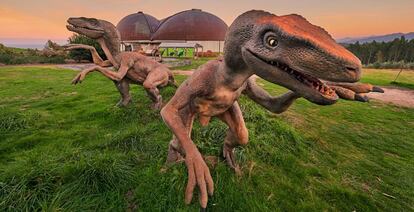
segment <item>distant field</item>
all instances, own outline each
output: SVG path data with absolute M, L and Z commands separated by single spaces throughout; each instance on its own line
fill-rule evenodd
M 184 205 L 184 192 L 187 176 L 185 165 L 179 164 L 162 171 L 171 134 L 160 118 L 159 113 L 149 108 L 150 101 L 141 86 L 132 86 L 134 104 L 124 109 L 113 107 L 120 97 L 111 81 L 98 74 L 91 74 L 84 83 L 77 86 L 69 85 L 75 71 L 41 67 L 1 67 L 0 72 L 0 211 L 61 211 L 123 211 L 136 208 L 141 211 L 199 211 L 197 200 L 189 206 Z M 321 107 L 300 98 L 289 111 L 281 115 L 271 114 L 243 96 L 240 100 L 250 136 L 250 144 L 237 150 L 238 161 L 242 164 L 243 176 L 238 178 L 222 161 L 211 170 L 215 185 L 215 194 L 210 199 L 208 207 L 213 211 L 414 211 L 414 110 L 385 104 L 374 100 L 369 103 L 341 101 L 334 105 Z M 196 122 L 192 137 L 204 155 L 220 156 L 226 126 L 215 119 L 209 126 L 203 128 Z M 389 86 L 397 72 L 384 70 L 367 70 L 362 81 Z M 414 72 L 403 72 L 397 85 L 412 88 L 414 81 Z M 266 82 L 259 82 L 273 94 L 282 94 L 286 89 Z M 175 89 L 170 87 L 161 91 L 166 101 L 174 94 Z M 184 80 L 185 76 L 178 76 L 179 83 Z M 194 66 L 176 69 L 190 69 Z
M 398 78 L 396 82 L 393 82 L 397 75 L 398 75 L 399 69 L 392 70 L 382 69 L 364 69 L 363 75 L 362 82 L 368 82 L 376 85 L 389 86 L 396 86 L 414 89 L 414 71 L 412 70 L 403 70 Z

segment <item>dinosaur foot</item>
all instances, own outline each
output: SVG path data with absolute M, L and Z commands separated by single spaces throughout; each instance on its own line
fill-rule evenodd
M 163 106 L 162 102 L 155 102 L 157 103 L 153 103 L 151 106 L 152 109 L 155 110 L 161 110 Z
M 384 93 L 384 90 L 381 88 L 377 86 L 373 86 L 373 87 L 372 91 L 375 92 Z
M 223 148 L 223 156 L 225 159 L 227 163 L 230 167 L 231 168 L 235 171 L 236 175 L 241 176 L 241 170 L 239 166 L 236 162 L 235 156 L 234 153 L 234 148 L 230 147 L 227 147 L 229 146 L 225 144 Z
M 118 107 L 125 107 L 129 105 L 132 101 L 132 99 L 130 98 L 125 98 L 127 99 L 122 99 L 115 105 Z
M 354 97 L 356 101 L 365 102 L 369 102 L 369 98 L 367 96 L 358 94 L 355 94 L 355 97 Z

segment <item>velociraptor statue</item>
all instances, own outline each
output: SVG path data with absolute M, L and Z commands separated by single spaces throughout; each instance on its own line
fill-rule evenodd
M 169 84 L 176 86 L 172 73 L 168 67 L 136 52 L 120 52 L 120 38 L 119 33 L 114 25 L 107 21 L 91 18 L 79 17 L 81 18 L 69 18 L 67 22 L 69 23 L 68 30 L 81 34 L 93 39 L 96 39 L 103 49 L 108 60 L 104 61 L 99 55 L 94 47 L 80 44 L 73 44 L 65 46 L 67 50 L 74 49 L 86 49 L 90 50 L 94 63 L 97 65 L 83 70 L 73 79 L 72 84 L 81 83 L 89 72 L 98 71 L 108 78 L 113 80 L 121 95 L 121 99 L 117 105 L 124 106 L 129 104 L 131 100 L 129 89 L 129 83 L 142 84 L 153 102 L 153 108 L 157 109 L 161 109 L 162 105 L 162 98 L 157 87 L 163 87 Z M 117 72 L 107 68 L 105 68 L 113 65 Z
M 224 144 L 223 154 L 228 164 L 239 173 L 239 167 L 236 163 L 233 151 L 236 146 L 248 144 L 248 133 L 237 99 L 243 93 L 254 101 L 270 111 L 280 113 L 286 110 L 298 97 L 303 97 L 312 102 L 321 105 L 329 105 L 335 103 L 339 97 L 351 100 L 367 101 L 359 92 L 381 91 L 380 89 L 367 84 L 352 84 L 360 79 L 361 71 L 361 61 L 343 47 L 337 44 L 325 30 L 310 23 L 305 19 L 298 15 L 277 16 L 263 11 L 249 11 L 239 16 L 228 29 L 224 46 L 224 59 L 211 61 L 200 67 L 186 81 L 181 84 L 172 98 L 160 112 L 166 124 L 172 130 L 174 137 L 170 143 L 167 162 L 172 162 L 180 160 L 184 157 L 188 172 L 188 181 L 185 193 L 185 202 L 190 204 L 195 186 L 199 187 L 201 208 L 206 208 L 208 199 L 207 193 L 212 194 L 214 189 L 213 181 L 209 169 L 197 148 L 190 137 L 194 118 L 198 115 L 202 125 L 207 125 L 211 117 L 217 117 L 229 126 Z M 286 87 L 291 91 L 278 97 L 273 97 L 255 83 L 254 74 L 270 82 Z M 333 82 L 345 82 L 345 84 L 335 83 Z M 320 79 L 330 82 L 323 83 Z

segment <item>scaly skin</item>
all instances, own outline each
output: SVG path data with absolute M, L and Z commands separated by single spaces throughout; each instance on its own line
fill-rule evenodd
M 99 55 L 94 47 L 80 44 L 73 44 L 65 46 L 67 50 L 74 49 L 85 49 L 90 50 L 94 62 L 96 66 L 83 70 L 73 79 L 72 84 L 81 83 L 89 72 L 97 71 L 113 81 L 121 95 L 121 99 L 117 105 L 120 106 L 127 106 L 131 101 L 131 97 L 129 93 L 129 84 L 134 83 L 143 85 L 152 101 L 154 109 L 161 109 L 162 105 L 162 97 L 159 92 L 158 87 L 163 87 L 169 84 L 176 86 L 172 73 L 166 66 L 136 52 L 119 52 L 120 42 L 119 34 L 114 25 L 106 21 L 90 18 L 80 18 L 69 18 L 67 29 L 97 40 L 103 49 L 108 60 L 104 61 Z M 117 72 L 105 67 L 113 66 Z
M 185 162 L 188 172 L 188 181 L 185 193 L 185 201 L 188 205 L 192 199 L 194 188 L 199 187 L 201 208 L 206 209 L 209 194 L 213 194 L 214 184 L 208 168 L 200 153 L 190 137 L 194 118 L 198 115 L 202 124 L 206 125 L 211 117 L 216 117 L 223 121 L 229 127 L 224 143 L 223 154 L 227 162 L 236 172 L 240 174 L 240 169 L 235 160 L 233 151 L 236 146 L 248 144 L 248 132 L 237 100 L 242 93 L 270 111 L 277 113 L 283 112 L 298 98 L 303 97 L 312 102 L 321 105 L 329 105 L 335 103 L 338 98 L 337 93 L 348 92 L 347 99 L 358 100 L 355 96 L 362 84 L 337 84 L 333 82 L 355 82 L 359 80 L 361 72 L 361 64 L 358 58 L 336 43 L 326 31 L 309 23 L 306 19 L 297 15 L 278 16 L 262 11 L 249 11 L 239 16 L 230 27 L 226 35 L 224 53 L 224 59 L 211 61 L 202 66 L 178 88 L 174 96 L 161 111 L 164 121 L 174 134 L 173 139 L 170 144 L 167 160 L 168 164 L 185 158 Z M 254 74 L 270 82 L 286 87 L 291 91 L 283 95 L 276 97 L 271 96 L 254 82 Z M 332 88 L 322 83 L 319 78 L 334 84 Z M 367 92 L 372 91 L 372 85 L 371 89 L 363 90 Z

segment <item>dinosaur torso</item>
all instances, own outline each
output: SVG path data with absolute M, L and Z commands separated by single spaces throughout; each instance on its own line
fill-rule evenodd
M 119 64 L 128 63 L 132 64 L 130 69 L 125 76 L 134 83 L 141 84 L 145 81 L 149 73 L 155 71 L 160 75 L 164 76 L 168 79 L 169 74 L 170 70 L 163 64 L 157 62 L 145 56 L 135 52 L 122 52 L 116 56 L 115 59 Z M 166 86 L 167 82 L 162 85 Z
M 221 114 L 233 105 L 234 103 L 240 96 L 245 87 L 245 83 L 241 86 L 235 89 L 230 88 L 222 84 L 219 72 L 224 62 L 220 60 L 212 60 L 202 66 L 193 73 L 184 83 L 186 84 L 203 87 L 202 91 L 195 96 L 191 106 L 192 111 L 202 116 L 209 117 L 215 116 Z

